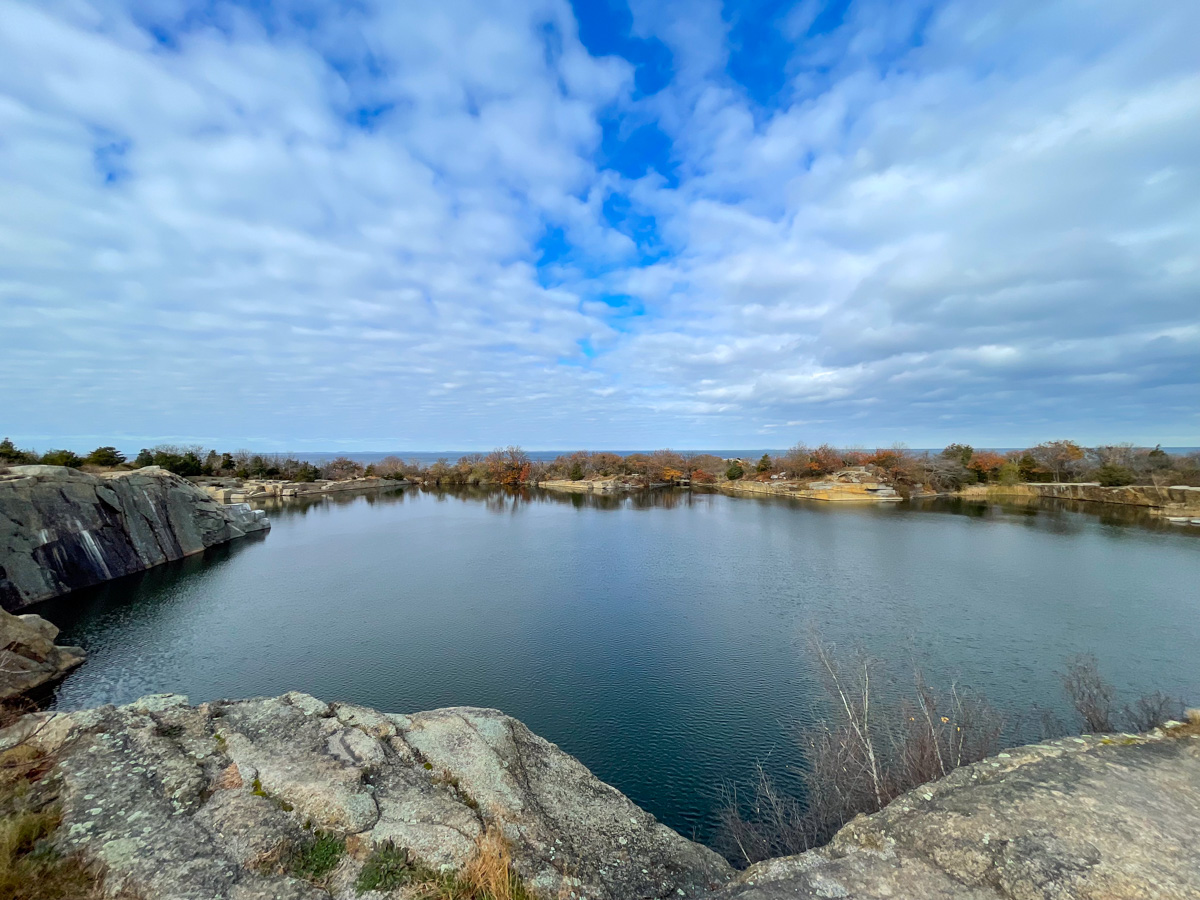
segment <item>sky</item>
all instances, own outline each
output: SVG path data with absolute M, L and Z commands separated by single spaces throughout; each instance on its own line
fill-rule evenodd
M 989 3 L 719 0 L 282 0 L 0 0 L 0 430 L 24 446 L 86 448 L 181 441 L 269 450 L 488 448 L 785 447 L 795 443 L 1021 446 L 1047 439 L 1200 446 L 1200 2 L 1038 0 Z

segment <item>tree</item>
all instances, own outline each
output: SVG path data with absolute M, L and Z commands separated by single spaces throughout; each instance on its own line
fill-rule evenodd
M 941 454 L 943 458 L 957 461 L 962 466 L 967 467 L 974 452 L 974 448 L 969 445 L 956 443 L 952 443 L 945 448 Z
M 1084 459 L 1084 451 L 1080 446 L 1071 441 L 1065 440 L 1043 442 L 1032 448 L 1029 452 L 1038 463 L 1053 474 L 1056 482 L 1061 481 L 1063 475 L 1069 475 L 1078 463 Z
M 843 467 L 843 455 L 829 444 L 824 444 L 811 452 L 808 467 L 810 474 L 817 475 L 823 475 L 833 473 Z
M 1135 480 L 1134 474 L 1129 468 L 1109 461 L 1097 469 L 1095 473 L 1096 480 L 1103 486 L 1112 487 L 1132 484 Z
M 361 464 L 353 460 L 343 456 L 328 462 L 323 468 L 323 474 L 326 479 L 333 480 L 347 480 L 357 477 L 362 474 L 363 468 Z
M 84 460 L 72 451 L 68 450 L 50 450 L 42 456 L 40 462 L 44 465 L 63 466 L 68 467 L 77 468 L 83 465 Z
M 85 459 L 88 464 L 106 467 L 115 467 L 121 465 L 126 461 L 126 457 L 114 447 L 109 446 L 95 448 Z
M 726 479 L 731 481 L 741 479 L 744 474 L 744 470 L 739 461 L 734 460 L 725 471 Z
M 35 463 L 39 460 L 37 454 L 29 451 L 24 451 L 16 448 L 12 441 L 6 437 L 0 443 L 0 464 L 26 464 Z
M 1000 471 L 1007 461 L 1003 456 L 991 451 L 980 451 L 973 454 L 966 467 L 977 474 L 979 481 L 984 482 L 995 479 Z
M 780 458 L 779 463 L 786 472 L 794 476 L 800 476 L 809 473 L 810 453 L 809 449 L 802 441 L 792 447 Z
M 221 468 L 221 459 L 215 450 L 210 450 L 205 458 L 203 466 L 203 474 L 210 475 L 216 474 Z
M 773 464 L 771 458 L 768 454 L 764 453 L 763 455 L 756 465 L 756 473 L 763 474 L 770 472 L 773 468 Z
M 584 477 L 584 473 L 583 466 L 580 460 L 576 459 L 570 469 L 568 477 L 573 481 L 581 481 Z
M 134 464 L 137 468 L 141 468 L 155 465 L 153 453 L 147 447 L 140 450 L 135 459 Z

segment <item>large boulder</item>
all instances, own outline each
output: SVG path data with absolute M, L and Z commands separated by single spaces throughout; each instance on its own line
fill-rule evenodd
M 44 778 L 55 786 L 63 817 L 56 839 L 62 852 L 78 851 L 107 867 L 106 888 L 163 900 L 210 898 L 358 897 L 356 881 L 373 854 L 403 848 L 428 871 L 463 870 L 487 835 L 508 845 L 513 867 L 536 897 L 623 900 L 694 897 L 709 893 L 733 874 L 717 854 L 678 835 L 591 774 L 581 763 L 507 716 L 489 709 L 455 708 L 408 715 L 391 715 L 294 693 L 275 698 L 187 706 L 186 697 L 151 696 L 124 707 L 29 715 L 0 736 L 0 749 L 23 738 L 55 762 Z M 346 846 L 336 868 L 319 879 L 301 880 L 278 862 L 319 832 Z
M 0 703 L 4 703 L 25 695 L 53 682 L 84 661 L 85 653 L 80 647 L 58 646 L 54 642 L 59 632 L 57 627 L 37 615 L 29 614 L 19 616 L 0 610 Z
M 1122 735 L 1070 738 L 1015 749 L 962 769 L 902 796 L 877 814 L 855 818 L 825 847 L 795 856 L 771 860 L 751 867 L 721 893 L 722 900 L 792 900 L 796 898 L 854 898 L 858 900 L 1079 900 L 1154 898 L 1158 900 L 1198 900 L 1200 890 L 1200 720 L 1192 725 L 1155 731 L 1145 736 Z
M 271 527 L 264 513 L 243 505 L 223 506 L 191 483 L 156 466 L 103 477 L 68 468 L 38 465 L 13 467 L 0 471 L 0 607 L 13 611 L 35 602 L 203 551 L 209 547 Z

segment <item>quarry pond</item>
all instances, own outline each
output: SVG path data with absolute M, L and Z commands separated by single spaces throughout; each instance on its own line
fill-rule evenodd
M 1049 504 L 1033 507 L 946 500 L 880 505 L 838 505 L 670 491 L 617 497 L 475 489 L 440 492 L 410 489 L 271 507 L 272 531 L 31 608 L 63 628 L 61 642 L 85 646 L 89 660 L 60 686 L 55 703 L 66 710 L 127 701 L 149 693 L 176 692 L 201 700 L 277 695 L 294 689 L 399 713 L 462 705 L 499 708 L 579 758 L 598 776 L 689 838 L 710 839 L 725 784 L 749 778 L 760 762 L 794 788 L 802 759 L 794 728 L 822 712 L 821 680 L 807 643 L 813 629 L 837 648 L 861 647 L 906 680 L 917 662 L 935 684 L 967 684 L 1007 711 L 1045 708 L 1066 716 L 1058 674 L 1071 652 L 1093 652 L 1125 700 L 1156 689 L 1200 703 L 1200 528 L 1181 529 L 1120 509 Z

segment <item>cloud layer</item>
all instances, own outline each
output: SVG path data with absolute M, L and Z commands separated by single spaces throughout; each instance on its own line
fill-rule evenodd
M 1191 37 L 1200 31 L 1200 7 L 1180 0 L 1147 15 L 1132 4 L 1012 3 L 984 15 L 959 5 L 805 2 L 767 17 L 758 4 L 517 2 L 204 4 L 9 0 L 0 30 L 0 338 L 1 428 L 42 445 L 183 438 L 261 447 L 470 448 L 511 441 L 542 447 L 778 446 L 805 441 L 1015 444 L 1052 437 L 1200 444 L 1200 81 Z

